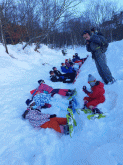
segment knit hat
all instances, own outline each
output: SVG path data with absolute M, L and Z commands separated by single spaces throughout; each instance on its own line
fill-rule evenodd
M 48 72 L 51 74 L 52 74 L 55 72 L 53 71 Z
M 27 99 L 26 102 L 27 106 L 28 106 L 34 102 L 33 100 Z
M 90 30 L 95 32 L 95 28 L 90 28 L 92 29 Z
M 82 34 L 82 36 L 87 33 L 90 35 L 91 34 L 89 30 L 85 30 Z
M 96 78 L 90 74 L 88 76 L 88 83 L 92 86 L 94 86 L 96 82 Z
M 54 70 L 56 67 L 51 68 Z
M 41 79 L 42 80 L 38 80 L 38 82 L 39 84 L 44 83 L 45 83 L 45 81 Z

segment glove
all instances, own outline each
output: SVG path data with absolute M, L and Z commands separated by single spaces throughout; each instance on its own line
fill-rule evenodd
M 44 91 L 46 90 L 42 91 L 46 94 L 48 94 L 48 91 Z
M 86 86 L 83 86 L 83 91 L 88 95 L 90 93 L 87 89 Z
M 50 118 L 52 118 L 56 117 L 56 114 L 52 114 L 54 115 L 50 115 Z

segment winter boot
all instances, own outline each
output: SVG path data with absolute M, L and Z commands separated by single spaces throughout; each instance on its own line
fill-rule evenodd
M 66 96 L 72 96 L 72 90 L 68 90 L 68 93 L 67 91 Z
M 93 108 L 92 111 L 94 114 L 98 113 L 99 114 L 103 114 L 103 112 L 102 112 L 97 108 Z
M 84 101 L 84 105 L 82 109 L 86 109 L 87 108 L 86 105 L 88 102 L 89 101 Z
M 67 123 L 64 127 L 64 133 L 65 135 L 69 135 L 69 127 Z

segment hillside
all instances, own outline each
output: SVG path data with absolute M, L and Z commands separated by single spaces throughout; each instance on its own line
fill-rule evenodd
M 0 45 L 0 85 L 1 86 L 0 91 L 1 95 L 0 100 L 0 105 L 1 109 L 0 114 L 0 165 L 74 165 L 123 165 L 123 103 L 122 99 L 123 91 L 123 40 L 116 42 L 110 43 L 108 50 L 106 53 L 107 57 L 107 62 L 112 74 L 117 80 L 113 85 L 105 85 L 105 93 L 106 101 L 98 106 L 98 108 L 105 113 L 107 113 L 107 117 L 99 120 L 88 120 L 86 115 L 82 112 L 79 116 L 76 112 L 75 116 L 77 123 L 73 137 L 62 135 L 51 129 L 34 129 L 27 120 L 23 120 L 21 116 L 26 108 L 25 100 L 31 97 L 30 90 L 35 89 L 38 85 L 37 81 L 40 79 L 44 79 L 46 83 L 54 88 L 71 89 L 77 88 L 77 96 L 78 108 L 82 108 L 85 94 L 82 90 L 82 88 L 85 84 L 89 90 L 90 88 L 88 82 L 88 74 L 92 74 L 97 80 L 102 81 L 98 73 L 94 62 L 91 57 L 91 54 L 86 51 L 85 47 L 76 47 L 75 50 L 68 48 L 66 56 L 63 56 L 60 49 L 55 50 L 51 49 L 44 45 L 39 49 L 40 53 L 34 52 L 34 45 L 28 47 L 24 50 L 22 50 L 22 45 L 18 44 L 14 46 L 10 45 L 8 47 L 10 54 L 14 56 L 16 59 L 12 58 L 5 53 L 2 45 Z M 75 84 L 64 84 L 60 82 L 54 83 L 49 80 L 49 72 L 55 65 L 60 71 L 61 62 L 64 62 L 66 58 L 72 58 L 73 54 L 77 52 L 81 58 L 86 57 L 88 53 L 90 56 L 81 68 L 81 71 Z M 42 110 L 43 113 L 57 114 L 58 117 L 66 117 L 68 102 L 67 98 L 59 95 L 55 95 L 51 100 L 52 108 Z M 47 63 L 44 65 L 41 63 Z

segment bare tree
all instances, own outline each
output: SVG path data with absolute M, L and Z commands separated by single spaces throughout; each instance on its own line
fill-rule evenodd
M 97 26 L 103 22 L 108 20 L 111 19 L 112 16 L 114 11 L 116 11 L 118 9 L 116 1 L 114 2 L 109 1 L 105 0 L 101 1 L 103 0 L 91 0 L 87 5 L 87 9 L 85 13 L 87 15 L 88 15 L 93 24 L 95 24 Z
M 35 39 L 40 38 L 40 42 L 37 43 L 37 47 L 34 49 L 37 50 L 38 45 L 45 39 L 46 39 L 51 31 L 54 27 L 54 26 L 58 24 L 57 23 L 60 19 L 62 22 L 64 15 L 64 14 L 67 10 L 71 10 L 70 9 L 75 7 L 76 6 L 81 3 L 82 0 L 80 1 L 76 1 L 76 2 L 73 0 L 61 0 L 60 2 L 55 0 L 50 1 L 48 0 L 45 1 L 43 0 L 41 2 L 43 5 L 43 12 L 46 14 L 45 17 L 42 18 L 43 22 L 43 24 L 44 30 L 43 30 L 41 35 L 35 38 L 30 39 L 23 48 L 24 49 L 31 41 Z M 55 14 L 54 12 L 55 10 Z
M 2 42 L 5 48 L 7 54 L 9 54 L 8 49 L 6 43 L 4 32 L 3 28 L 4 22 L 3 23 L 4 18 L 3 13 L 3 6 L 0 5 L 0 26 L 1 32 Z

